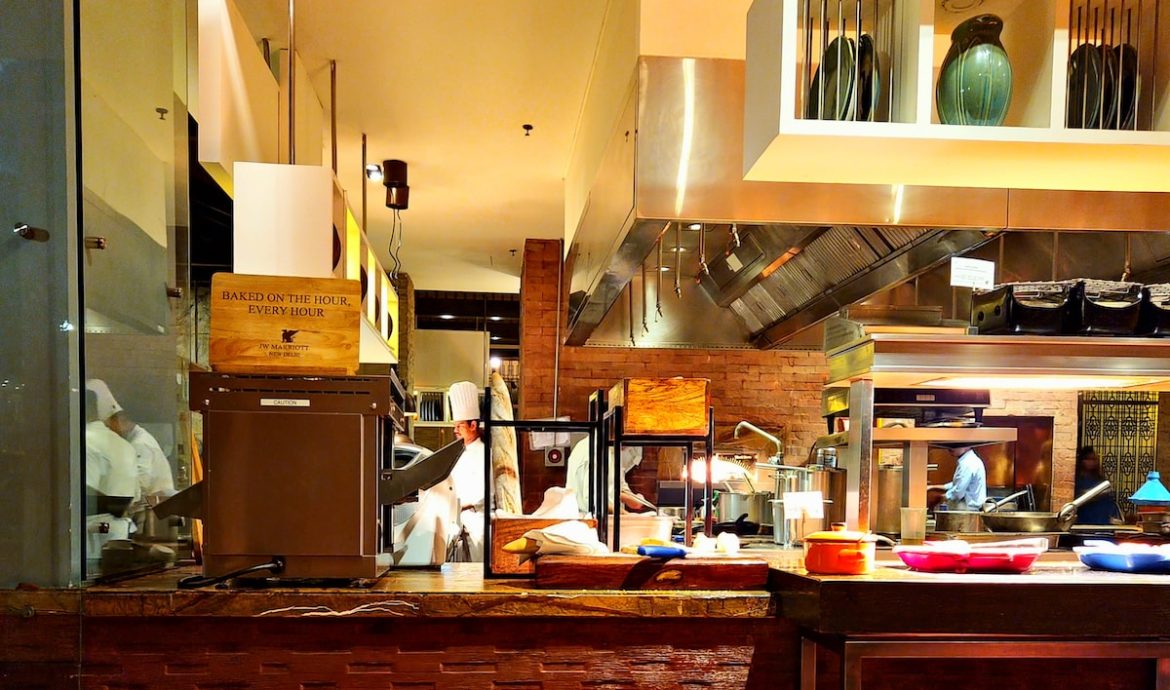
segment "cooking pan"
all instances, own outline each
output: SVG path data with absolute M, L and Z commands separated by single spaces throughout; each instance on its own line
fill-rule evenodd
M 1028 488 L 1017 492 L 997 501 L 989 499 L 981 511 L 938 510 L 934 513 L 935 521 L 935 532 L 958 533 L 975 533 L 989 531 L 984 524 L 983 516 L 990 512 L 996 511 L 1013 500 L 1028 493 Z
M 1079 507 L 1092 500 L 1108 490 L 1111 486 L 1109 481 L 1103 481 L 1071 502 L 1064 505 L 1059 512 L 987 512 L 982 515 L 983 524 L 992 532 L 1066 532 L 1075 519 Z

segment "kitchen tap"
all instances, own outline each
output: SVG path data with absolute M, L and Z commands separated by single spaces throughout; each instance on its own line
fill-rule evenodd
M 750 422 L 745 421 L 741 421 L 736 426 L 733 433 L 733 438 L 739 438 L 742 429 L 746 429 L 770 441 L 775 447 L 776 451 L 771 458 L 778 460 L 783 457 L 783 447 L 781 441 L 776 437 L 764 431 Z

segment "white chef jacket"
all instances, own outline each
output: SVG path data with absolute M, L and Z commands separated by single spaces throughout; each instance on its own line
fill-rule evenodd
M 131 497 L 137 500 L 141 497 L 137 469 L 137 456 L 133 447 L 99 420 L 87 423 L 85 431 L 86 461 L 86 484 L 108 496 Z
M 154 437 L 140 425 L 136 425 L 125 438 L 135 450 L 137 474 L 142 495 L 164 494 L 171 495 L 175 493 L 172 470 L 168 460 L 160 445 Z
M 108 496 L 130 497 L 137 501 L 140 496 L 136 453 L 130 444 L 100 421 L 88 422 L 85 429 L 86 481 L 88 486 Z M 112 538 L 126 539 L 135 529 L 129 517 L 115 518 L 110 512 L 86 516 L 87 559 L 97 561 L 100 557 L 102 546 Z M 108 526 L 109 532 L 102 532 L 103 525 Z
M 959 457 L 952 482 L 944 486 L 946 492 L 944 497 L 950 510 L 980 510 L 987 497 L 986 486 L 986 473 L 982 459 L 972 450 L 968 450 Z
M 590 511 L 589 504 L 590 499 L 589 486 L 589 440 L 587 436 L 575 444 L 570 453 L 567 463 L 566 487 L 574 490 L 580 512 L 584 515 Z M 622 450 L 620 479 L 622 491 L 632 493 L 626 475 L 642 461 L 642 448 L 627 447 Z M 611 479 L 614 469 L 614 460 L 613 447 L 609 446 L 609 470 Z M 613 497 L 607 489 L 607 504 L 612 511 L 613 505 Z
M 409 565 L 442 564 L 445 560 L 447 547 L 465 528 L 468 533 L 472 561 L 483 561 L 483 549 L 485 485 L 485 447 L 480 439 L 465 447 L 449 477 L 432 488 L 420 492 L 417 509 L 395 536 L 395 543 L 401 545 L 396 564 Z M 475 506 L 465 510 L 460 510 L 465 506 Z

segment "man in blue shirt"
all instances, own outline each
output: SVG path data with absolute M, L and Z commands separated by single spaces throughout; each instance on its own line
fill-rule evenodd
M 941 487 L 945 492 L 944 499 L 949 510 L 980 510 L 987 497 L 986 484 L 986 473 L 983 461 L 970 447 L 954 449 L 958 459 L 952 481 Z

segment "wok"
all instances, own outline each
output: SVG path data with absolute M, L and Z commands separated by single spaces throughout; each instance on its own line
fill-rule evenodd
M 935 532 L 962 533 L 974 533 L 990 531 L 985 527 L 983 516 L 990 512 L 994 512 L 1014 499 L 1029 493 L 1028 489 L 1017 492 L 997 501 L 990 499 L 981 511 L 941 510 L 935 510 Z
M 1110 481 L 1103 481 L 1071 502 L 1066 504 L 1057 512 L 1007 512 L 997 513 L 993 512 L 983 513 L 982 518 L 984 525 L 993 532 L 1066 532 L 1075 519 L 1078 508 L 1110 489 Z

